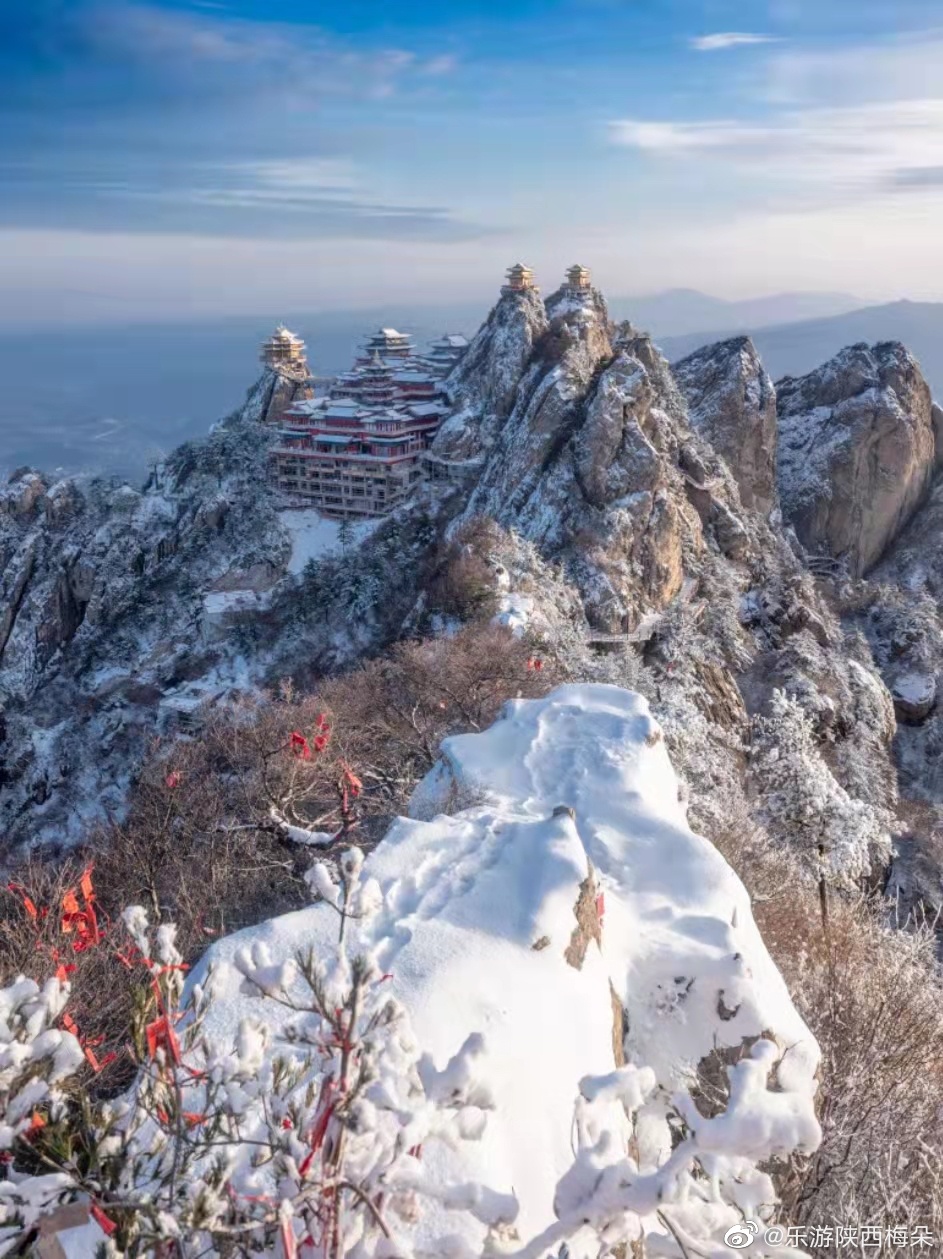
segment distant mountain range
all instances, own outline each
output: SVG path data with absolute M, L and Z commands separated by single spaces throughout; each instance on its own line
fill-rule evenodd
M 828 317 L 748 330 L 767 370 L 774 380 L 786 375 L 804 375 L 845 346 L 859 342 L 900 341 L 915 355 L 937 399 L 943 397 L 943 303 L 903 301 L 868 307 Z M 696 333 L 681 335 L 656 335 L 660 347 L 670 360 L 676 361 L 709 342 L 717 341 L 722 334 L 714 327 Z M 743 331 L 743 326 L 729 325 L 724 333 L 731 336 Z
M 675 289 L 649 295 L 610 298 L 608 303 L 614 318 L 631 320 L 635 325 L 656 337 L 681 336 L 713 330 L 750 330 L 761 327 L 821 318 L 853 310 L 864 305 L 860 298 L 841 292 L 790 292 L 739 301 L 727 301 L 691 289 Z
M 190 437 L 204 434 L 211 423 L 239 406 L 256 375 L 259 343 L 277 321 L 270 316 L 241 316 L 212 321 L 49 329 L 41 334 L 0 330 L 0 477 L 23 464 L 70 471 L 91 470 L 139 478 L 149 463 Z M 790 293 L 731 303 L 689 289 L 610 300 L 612 314 L 650 332 L 673 361 L 705 343 L 749 331 L 772 377 L 808 372 L 849 342 L 900 339 L 916 354 L 937 394 L 943 397 L 943 304 L 899 302 L 864 309 L 852 295 L 837 293 Z M 307 340 L 314 374 L 331 376 L 347 367 L 366 330 L 391 324 L 412 334 L 419 345 L 448 331 L 474 333 L 487 312 L 479 304 L 457 303 L 440 307 L 393 306 L 368 310 L 285 314 L 284 320 Z

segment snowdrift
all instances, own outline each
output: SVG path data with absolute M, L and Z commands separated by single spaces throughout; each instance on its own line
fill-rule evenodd
M 724 1081 L 716 1051 L 743 1049 L 738 1113 L 704 1120 L 702 1149 L 714 1149 L 713 1177 L 742 1184 L 744 1200 L 725 1198 L 702 1175 L 674 1220 L 692 1235 L 716 1238 L 743 1213 L 753 1215 L 763 1198 L 744 1171 L 759 1161 L 817 1144 L 813 1102 L 818 1052 L 759 936 L 742 883 L 708 842 L 690 830 L 659 727 L 640 696 L 606 685 L 571 685 L 538 700 L 512 702 L 490 730 L 446 740 L 439 763 L 414 794 L 410 818 L 399 819 L 366 863 L 385 893 L 385 908 L 369 926 L 370 940 L 385 939 L 381 960 L 423 1046 L 441 1067 L 473 1031 L 482 1033 L 487 1048 L 481 1071 L 497 1102 L 480 1141 L 423 1150 L 424 1170 L 516 1195 L 520 1207 L 508 1249 L 540 1233 L 583 1192 L 573 1154 L 596 1143 L 590 1162 L 593 1177 L 631 1149 L 641 1171 L 661 1169 L 677 1147 L 682 1113 L 690 1130 L 703 1124 L 690 1094 L 699 1068 Z M 279 1019 L 277 1006 L 241 995 L 235 954 L 261 940 L 275 959 L 333 946 L 338 918 L 322 904 L 221 940 L 209 952 L 220 988 L 206 1027 L 210 1036 L 233 1037 L 245 1017 Z M 419 1223 L 417 1253 L 451 1253 L 443 1239 L 459 1234 L 472 1247 L 481 1247 L 485 1228 L 438 1206 Z M 586 1076 L 604 1076 L 625 1061 L 640 1069 L 644 1098 L 630 1131 L 620 1090 L 579 1085 Z M 679 1254 L 653 1209 L 645 1223 L 651 1254 Z M 597 1255 L 599 1242 L 573 1240 L 570 1255 Z

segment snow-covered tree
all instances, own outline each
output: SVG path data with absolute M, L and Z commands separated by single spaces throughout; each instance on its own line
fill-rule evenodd
M 825 872 L 830 880 L 850 887 L 867 877 L 876 864 L 886 862 L 892 852 L 886 817 L 864 802 L 853 797 L 839 784 L 822 755 L 810 719 L 798 701 L 779 690 L 773 692 L 769 714 L 755 720 L 752 754 L 752 772 L 770 830 L 797 845 L 816 872 Z

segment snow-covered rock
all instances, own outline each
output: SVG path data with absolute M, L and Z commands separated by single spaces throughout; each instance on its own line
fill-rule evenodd
M 704 550 L 707 533 L 718 549 L 743 549 L 745 542 L 735 484 L 713 452 L 692 433 L 687 423 L 684 400 L 665 361 L 648 338 L 623 327 L 607 355 L 594 330 L 595 314 L 578 308 L 553 324 L 545 346 L 550 358 L 538 351 L 527 366 L 515 404 L 464 508 L 464 519 L 488 515 L 564 563 L 580 589 L 590 620 L 611 631 L 637 622 L 647 608 L 662 608 L 678 594 L 683 582 L 683 557 Z
M 918 723 L 924 720 L 932 710 L 936 701 L 936 679 L 925 674 L 906 672 L 899 675 L 893 683 L 892 691 L 895 707 L 902 720 Z
M 776 503 L 776 396 L 774 388 L 749 337 L 738 337 L 699 350 L 673 365 L 672 370 L 687 400 L 689 422 L 725 460 L 736 479 L 743 505 L 767 513 Z
M 288 409 L 298 402 L 309 400 L 313 397 L 307 365 L 282 364 L 278 370 L 266 365 L 257 380 L 248 391 L 246 399 L 237 414 L 243 420 L 251 423 L 274 424 L 283 418 Z
M 265 485 L 265 446 L 256 426 L 237 423 L 219 428 L 205 441 L 185 444 L 156 469 L 143 489 L 83 477 L 54 482 L 29 471 L 5 488 L 15 511 L 0 514 L 0 696 L 4 709 L 2 821 L 8 845 L 23 839 L 66 842 L 103 808 L 120 811 L 129 775 L 147 738 L 155 734 L 161 700 L 199 678 L 220 671 L 211 690 L 225 690 L 226 659 L 235 662 L 230 630 L 236 623 L 268 606 L 268 591 L 285 572 L 292 546 Z
M 364 945 L 378 945 L 392 994 L 404 1002 L 421 1044 L 438 1064 L 448 1061 L 471 1031 L 485 1036 L 481 1075 L 496 1104 L 481 1138 L 452 1149 L 429 1143 L 423 1149 L 423 1167 L 430 1178 L 478 1183 L 519 1200 L 516 1235 L 522 1242 L 540 1231 L 588 1190 L 572 1169 L 575 1138 L 578 1157 L 612 1164 L 623 1156 L 627 1134 L 613 1070 L 626 1062 L 638 1069 L 637 1175 L 653 1174 L 672 1156 L 676 1098 L 694 1087 L 697 1071 L 729 1050 L 751 1074 L 750 1139 L 731 1109 L 725 1120 L 703 1118 L 691 1102 L 683 1104 L 688 1125 L 711 1152 L 712 1181 L 674 1208 L 675 1223 L 688 1234 L 720 1246 L 723 1231 L 739 1218 L 734 1202 L 753 1212 L 772 1188 L 751 1161 L 816 1146 L 819 1134 L 814 1109 L 818 1052 L 758 934 L 744 887 L 712 846 L 690 830 L 660 729 L 640 696 L 612 686 L 571 684 L 535 701 L 513 701 L 491 730 L 446 740 L 440 763 L 414 793 L 410 819 L 399 819 L 365 864 L 384 892 L 385 908 L 370 926 Z M 232 960 L 261 944 L 274 965 L 307 948 L 330 953 L 338 918 L 323 903 L 226 938 L 209 950 L 220 987 L 204 1028 L 209 1037 L 233 1038 L 243 1017 L 261 1018 L 277 1029 L 288 1012 L 270 1002 L 246 1000 Z M 419 1223 L 419 1253 L 445 1254 L 445 1238 L 457 1232 L 480 1248 L 485 1228 L 468 1217 L 436 1208 Z M 577 1235 L 569 1245 L 574 1259 L 596 1255 L 599 1241 Z M 641 1213 L 650 1238 L 666 1229 L 653 1204 Z M 477 802 L 448 817 L 437 810 L 458 794 Z M 588 1076 L 607 1077 L 613 1088 L 584 1084 L 584 1101 L 578 1101 L 579 1082 Z
M 902 530 L 928 490 L 937 457 L 930 391 L 915 359 L 901 344 L 890 342 L 869 347 L 863 344 L 848 347 L 808 376 L 777 381 L 779 440 L 778 450 L 779 486 L 784 514 L 807 549 L 847 560 L 850 573 L 858 576 L 872 567 Z
M 451 461 L 478 457 L 493 444 L 514 403 L 521 378 L 535 345 L 546 331 L 548 322 L 544 304 L 535 289 L 504 293 L 447 379 L 446 387 L 456 409 L 443 424 L 433 443 L 432 452 L 437 457 Z

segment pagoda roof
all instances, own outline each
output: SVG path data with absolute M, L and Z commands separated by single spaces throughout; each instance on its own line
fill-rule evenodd
M 283 325 L 279 324 L 269 338 L 270 341 L 282 341 L 299 343 L 303 340 L 296 334 Z
M 408 407 L 409 414 L 416 418 L 428 418 L 437 416 L 444 413 L 447 408 L 445 404 L 441 403 L 417 403 Z

